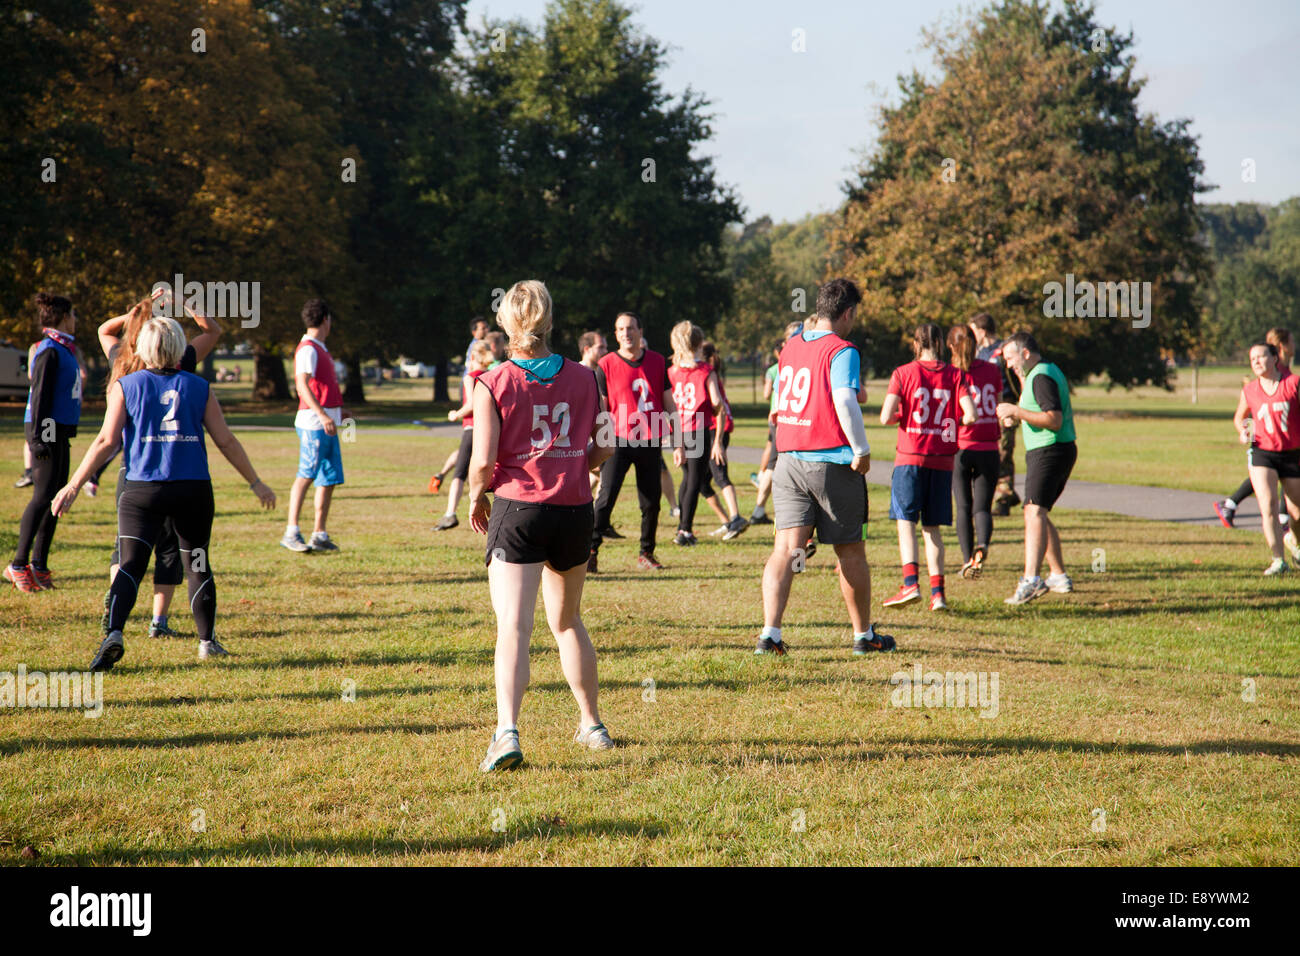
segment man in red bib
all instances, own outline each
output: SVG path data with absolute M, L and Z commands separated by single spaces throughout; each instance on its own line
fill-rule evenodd
M 599 496 L 595 508 L 595 520 L 587 571 L 596 574 L 599 549 L 628 469 L 634 467 L 642 519 L 638 566 L 644 570 L 663 570 L 654 553 L 659 510 L 662 439 L 670 433 L 669 421 L 675 410 L 665 357 L 643 346 L 641 321 L 635 313 L 623 312 L 617 318 L 614 331 L 620 350 L 603 356 L 595 376 L 616 438 L 615 454 L 602 465 Z
M 311 299 L 303 306 L 302 316 L 306 331 L 295 352 L 295 382 L 299 398 L 295 427 L 300 440 L 300 456 L 298 472 L 290 492 L 288 523 L 280 545 L 296 552 L 319 551 L 338 551 L 326 528 L 334 487 L 344 482 L 338 431 L 343 419 L 342 399 L 332 357 L 324 344 L 331 330 L 333 317 L 327 304 L 322 299 Z M 309 541 L 303 540 L 299 526 L 300 513 L 307 489 L 314 481 L 316 486 L 314 531 Z
M 774 547 L 763 573 L 764 625 L 754 653 L 785 655 L 781 626 L 794 574 L 801 569 L 814 528 L 821 544 L 833 546 L 839 559 L 839 585 L 853 626 L 855 655 L 894 649 L 894 638 L 876 632 L 870 622 L 870 573 L 863 540 L 867 511 L 866 475 L 870 466 L 870 453 L 858 400 L 860 361 L 857 350 L 843 338 L 851 330 L 861 294 L 848 279 L 833 279 L 819 289 L 815 316 L 781 348 L 775 386 L 776 447 L 780 452 L 772 481 L 776 531 Z

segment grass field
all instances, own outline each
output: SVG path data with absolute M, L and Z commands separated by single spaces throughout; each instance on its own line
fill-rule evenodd
M 1002 605 L 1019 571 L 1021 536 L 1013 520 L 998 524 L 990 573 L 977 583 L 949 577 L 950 615 L 936 616 L 912 607 L 875 615 L 901 646 L 896 654 L 854 659 L 829 555 L 819 554 L 795 583 L 783 660 L 750 653 L 760 619 L 759 571 L 771 545 L 768 527 L 683 552 L 671 547 L 668 516 L 661 521 L 662 575 L 633 571 L 634 543 L 607 542 L 600 575 L 588 581 L 584 616 L 599 652 L 602 716 L 621 746 L 609 753 L 580 752 L 570 742 L 577 715 L 543 622 L 534 637 L 532 684 L 520 723 L 527 767 L 487 779 L 476 770 L 494 723 L 491 620 L 480 539 L 465 526 L 434 537 L 430 529 L 445 500 L 422 493 L 429 471 L 454 445 L 413 428 L 367 426 L 344 449 L 349 482 L 337 497 L 331 529 L 344 550 L 330 557 L 292 555 L 277 546 L 284 513 L 263 514 L 225 461 L 214 460 L 218 511 L 212 558 L 217 577 L 220 636 L 237 657 L 199 665 L 193 640 L 149 641 L 139 605 L 127 632 L 127 658 L 104 680 L 105 712 L 96 720 L 68 710 L 0 709 L 0 863 L 17 864 L 22 846 L 36 847 L 40 863 L 829 864 L 1300 864 L 1300 674 L 1298 582 L 1262 579 L 1266 554 L 1259 536 L 1075 512 L 1058 515 L 1077 593 L 1048 596 L 1018 611 Z M 111 497 L 83 498 L 60 526 L 53 563 L 60 590 L 31 597 L 0 590 L 0 670 L 81 670 L 94 651 L 114 519 Z M 997 716 L 966 707 L 892 707 L 890 675 L 914 667 L 998 676 Z M 283 496 L 297 461 L 292 433 L 245 431 L 241 437 L 260 472 Z M 897 586 L 896 546 L 883 492 L 874 492 L 868 547 L 879 598 Z M 0 551 L 9 551 L 27 494 L 0 483 Z M 17 461 L 20 435 L 13 415 L 0 419 L 0 461 Z M 1202 446 L 1216 439 L 1221 423 L 1189 418 Z M 614 523 L 630 534 L 638 520 L 629 493 Z M 1082 440 L 1102 442 L 1100 422 Z M 1105 572 L 1090 570 L 1103 548 Z

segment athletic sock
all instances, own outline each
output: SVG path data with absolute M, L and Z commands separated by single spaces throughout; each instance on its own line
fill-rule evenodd
M 765 517 L 766 514 L 764 506 L 758 504 L 753 511 L 751 515 L 755 518 L 760 518 Z
M 930 589 L 932 595 L 938 594 L 942 594 L 944 590 L 944 575 L 930 575 Z
M 300 526 L 296 524 L 287 525 L 286 532 L 287 535 L 295 535 L 300 534 Z
M 904 587 L 912 587 L 918 584 L 918 563 L 908 563 L 903 566 L 903 583 Z
M 166 628 L 168 620 L 168 615 L 155 615 L 152 621 L 153 626 L 162 628 Z
M 1285 528 L 1289 526 L 1289 514 L 1284 513 L 1279 516 L 1279 521 L 1281 525 Z
M 780 627 L 773 627 L 765 626 L 760 634 L 760 638 L 768 638 L 774 643 L 781 643 L 782 639 L 782 632 Z
M 869 641 L 875 639 L 874 630 L 874 625 L 869 625 L 867 632 L 854 632 L 854 641 L 865 640 Z
M 1231 498 L 1228 498 L 1223 501 L 1222 506 L 1223 510 L 1234 511 L 1237 507 L 1238 503 Z

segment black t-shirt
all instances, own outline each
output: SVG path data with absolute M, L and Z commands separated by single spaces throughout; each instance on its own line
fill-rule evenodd
M 1057 384 L 1054 379 L 1045 374 L 1035 377 L 1033 384 L 1033 395 L 1042 412 L 1063 411 Z
M 187 344 L 180 363 L 180 369 L 185 372 L 196 373 L 197 367 L 197 356 L 196 351 L 192 344 Z

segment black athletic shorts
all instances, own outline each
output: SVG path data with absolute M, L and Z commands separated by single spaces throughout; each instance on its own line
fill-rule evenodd
M 453 478 L 467 482 L 472 452 L 473 436 L 473 428 L 468 429 L 462 429 L 462 435 L 458 451 Z
M 1269 451 L 1252 445 L 1249 455 L 1250 466 L 1268 468 L 1274 470 L 1280 478 L 1300 478 L 1300 448 L 1284 451 Z
M 1077 459 L 1077 445 L 1072 441 L 1026 450 L 1027 472 L 1026 476 L 1024 502 L 1040 506 L 1050 511 L 1062 493 Z
M 555 571 L 564 572 L 587 562 L 590 553 L 594 526 L 594 507 L 591 503 L 580 505 L 556 505 L 519 501 L 495 496 L 489 522 L 486 547 L 485 564 L 489 564 L 495 554 L 507 563 L 520 564 L 548 563 Z

